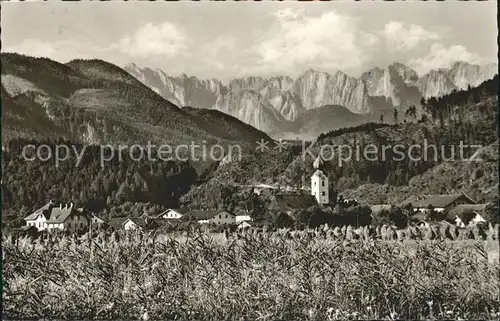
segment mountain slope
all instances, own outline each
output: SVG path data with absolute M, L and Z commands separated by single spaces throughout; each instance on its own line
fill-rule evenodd
M 205 122 L 195 117 L 166 100 L 119 67 L 100 60 L 74 60 L 66 64 L 62 64 L 43 58 L 36 58 L 15 54 L 2 53 L 2 60 L 2 87 L 3 109 L 4 120 L 1 132 L 7 137 L 28 136 L 35 138 L 46 138 L 61 137 L 80 142 L 107 144 L 146 144 L 148 140 L 157 143 L 176 145 L 205 140 L 207 144 L 244 142 L 248 144 L 255 144 L 254 140 L 249 140 L 245 137 L 251 129 L 246 128 L 244 132 L 233 130 L 231 135 L 216 130 L 210 132 L 217 124 Z M 238 120 L 232 119 L 228 121 L 236 122 L 236 128 L 245 126 Z M 266 135 L 254 129 L 255 135 Z M 29 119 L 36 116 L 37 120 Z
M 286 130 L 289 126 L 289 124 L 279 112 L 268 103 L 262 99 L 262 96 L 257 92 L 253 90 L 244 90 L 237 92 L 228 92 L 227 94 L 219 95 L 213 108 L 233 116 L 255 127 L 268 133 L 280 132 Z
M 322 133 L 325 133 L 340 128 L 353 127 L 366 123 L 379 121 L 378 114 L 377 116 L 369 114 L 357 114 L 350 111 L 346 107 L 335 105 L 327 105 L 319 108 L 312 109 L 301 115 L 294 123 L 294 127 L 301 138 L 308 140 L 313 139 Z
M 368 93 L 371 97 L 380 96 L 389 99 L 392 106 L 403 106 L 418 105 L 421 95 L 417 87 L 418 75 L 414 70 L 400 63 L 395 63 L 390 65 L 386 69 L 375 68 L 361 75 L 361 78 L 367 87 Z

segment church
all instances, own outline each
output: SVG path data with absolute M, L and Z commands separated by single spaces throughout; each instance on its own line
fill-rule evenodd
M 315 170 L 311 178 L 311 194 L 306 194 L 288 193 L 290 194 L 281 193 L 274 195 L 271 200 L 270 209 L 279 211 L 290 215 L 297 210 L 302 210 L 317 205 L 324 206 L 330 204 L 329 193 L 329 185 L 328 178 L 322 170 L 323 161 L 319 157 L 312 163 Z
M 318 204 L 323 205 L 329 203 L 329 190 L 328 177 L 323 173 L 322 168 L 323 162 L 319 156 L 313 163 L 313 167 L 315 170 L 311 178 L 311 193 L 315 198 Z

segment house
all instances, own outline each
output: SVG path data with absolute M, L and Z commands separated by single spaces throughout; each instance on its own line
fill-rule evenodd
M 73 232 L 84 231 L 88 230 L 91 223 L 91 218 L 90 213 L 81 209 L 76 209 L 72 204 L 62 207 L 61 203 L 59 207 L 52 208 L 50 218 L 46 222 L 46 226 L 47 230 L 63 230 Z
M 96 216 L 95 214 L 91 213 L 91 222 L 92 228 L 97 228 L 102 227 L 105 222 L 105 221 Z
M 477 203 L 463 193 L 462 194 L 442 195 L 422 195 L 412 196 L 407 199 L 401 203 L 401 207 L 410 204 L 411 204 L 414 210 L 414 211 L 427 212 L 432 208 L 436 212 L 448 211 L 458 205 L 463 204 L 473 204 Z
M 237 229 L 244 229 L 249 228 L 253 225 L 250 224 L 252 223 L 247 221 L 243 221 L 241 222 L 237 225 Z
M 178 219 L 182 218 L 185 214 L 189 212 L 189 209 L 185 208 L 181 208 L 177 209 L 168 209 L 157 216 L 160 217 L 164 219 Z
M 131 230 L 141 230 L 145 228 L 146 224 L 146 220 L 143 218 L 130 218 L 124 221 L 122 226 L 124 230 L 128 231 Z
M 123 230 L 127 231 L 132 230 L 141 230 L 145 228 L 146 224 L 146 220 L 143 218 L 136 218 L 118 217 L 114 217 L 108 220 L 108 226 L 114 230 Z
M 457 227 L 465 227 L 469 225 L 475 225 L 479 224 L 486 223 L 486 221 L 481 214 L 483 213 L 487 206 L 487 204 L 461 204 L 456 206 L 449 211 L 447 215 L 447 220 L 455 223 Z
M 253 193 L 259 195 L 266 194 L 264 193 L 269 193 L 270 191 L 277 190 L 278 188 L 278 187 L 266 184 L 256 184 L 258 185 L 254 185 Z
M 52 201 L 48 201 L 50 202 L 25 218 L 26 226 L 35 226 L 39 231 L 46 230 L 61 230 L 75 232 L 84 231 L 88 229 L 92 218 L 91 213 L 81 208 L 75 208 L 72 203 L 58 206 Z
M 126 217 L 113 217 L 108 220 L 107 224 L 111 229 L 115 230 L 119 230 L 123 229 L 123 224 L 129 219 Z
M 285 213 L 289 215 L 293 214 L 296 210 L 306 209 L 312 206 L 317 206 L 318 204 L 315 197 L 313 195 L 303 194 L 276 194 L 271 200 L 270 209 Z
M 265 221 L 259 222 L 248 221 L 244 221 L 240 223 L 239 223 L 237 227 L 238 230 L 245 230 L 252 231 L 256 230 L 259 231 L 263 231 L 265 227 L 266 227 L 270 224 L 269 223 Z
M 25 218 L 24 219 L 26 222 L 26 226 L 31 226 L 36 227 L 39 231 L 43 230 L 47 228 L 46 222 L 50 217 L 52 209 L 55 205 L 55 204 L 56 203 L 51 200 L 50 199 L 49 203 L 38 209 L 36 211 L 29 215 Z
M 235 219 L 235 223 L 238 224 L 245 221 L 250 221 L 252 220 L 248 212 L 246 211 L 240 211 L 236 213 Z
M 231 224 L 236 224 L 236 215 L 224 209 L 219 210 L 193 210 L 187 213 L 186 215 L 192 218 L 201 224 L 212 224 L 216 225 Z

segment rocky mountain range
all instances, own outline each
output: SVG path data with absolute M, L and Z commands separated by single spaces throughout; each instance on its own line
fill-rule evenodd
M 391 114 L 394 107 L 402 111 L 412 105 L 419 106 L 422 97 L 442 96 L 456 90 L 465 89 L 469 86 L 476 86 L 495 75 L 498 68 L 496 64 L 478 65 L 462 62 L 456 62 L 448 69 L 433 70 L 420 77 L 416 71 L 400 63 L 394 63 L 384 68 L 376 67 L 364 73 L 358 78 L 352 77 L 341 71 L 337 71 L 331 74 L 311 69 L 307 70 L 295 79 L 285 76 L 267 78 L 257 77 L 249 77 L 231 80 L 225 84 L 216 79 L 204 80 L 184 75 L 177 77 L 168 76 L 162 69 L 139 68 L 136 64 L 128 64 L 124 69 L 143 83 L 178 106 L 188 106 L 215 109 L 231 115 L 275 137 L 287 132 L 295 134 L 307 131 L 307 123 L 301 117 L 312 120 L 308 111 L 328 105 L 343 106 L 346 110 L 341 115 L 356 114 L 356 124 L 379 119 L 380 115 Z M 324 119 L 313 120 L 315 124 L 325 122 L 314 128 L 336 129 L 335 124 L 326 122 L 331 116 Z M 335 123 L 342 125 L 342 118 Z M 324 115 L 324 111 L 316 114 Z

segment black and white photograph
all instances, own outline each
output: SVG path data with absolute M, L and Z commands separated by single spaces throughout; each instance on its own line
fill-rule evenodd
M 2 320 L 259 320 L 500 320 L 499 204 L 498 11 L 496 1 L 305 1 L 1 1 L 1 164 Z

